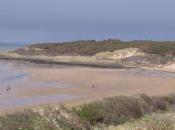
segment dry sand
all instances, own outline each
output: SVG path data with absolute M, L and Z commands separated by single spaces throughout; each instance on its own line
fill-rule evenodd
M 96 68 L 74 67 L 65 67 L 61 68 L 28 68 L 25 70 L 31 73 L 30 81 L 53 81 L 58 82 L 64 84 L 71 84 L 73 87 L 66 87 L 56 88 L 48 87 L 41 89 L 33 88 L 33 90 L 23 92 L 24 95 L 35 95 L 40 94 L 49 95 L 63 93 L 76 95 L 80 98 L 64 102 L 68 105 L 77 105 L 83 103 L 99 100 L 105 97 L 124 95 L 133 95 L 137 94 L 144 93 L 151 95 L 163 95 L 175 92 L 175 74 L 173 73 L 149 70 L 135 69 L 131 69 L 127 71 L 127 73 L 125 69 L 102 69 Z M 91 88 L 94 84 L 95 88 Z

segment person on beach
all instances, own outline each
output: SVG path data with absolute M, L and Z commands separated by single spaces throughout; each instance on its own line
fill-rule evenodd
M 8 94 L 11 90 L 11 87 L 9 86 L 7 86 L 6 91 Z
M 94 89 L 96 88 L 97 90 L 97 86 L 95 86 L 94 84 L 90 87 Z

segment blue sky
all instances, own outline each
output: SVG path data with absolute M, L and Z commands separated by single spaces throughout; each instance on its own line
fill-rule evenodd
M 100 40 L 110 38 L 118 38 L 124 40 L 134 40 L 138 39 L 155 40 L 175 40 L 175 7 L 175 0 L 0 0 L 0 42 L 18 42 L 22 43 L 41 42 L 52 42 L 80 40 L 93 39 Z

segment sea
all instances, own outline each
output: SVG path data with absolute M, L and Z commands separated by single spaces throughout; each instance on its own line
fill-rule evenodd
M 15 80 L 20 77 L 25 74 L 14 69 L 14 64 L 10 62 L 2 60 L 0 60 L 0 85 L 2 86 L 11 85 L 9 84 L 14 82 L 10 82 Z M 0 52 L 2 52 L 11 51 L 24 46 L 25 45 L 12 43 L 10 44 L 9 42 L 8 44 L 6 43 L 0 43 Z
M 9 51 L 14 50 L 18 48 L 24 47 L 25 45 L 24 44 L 12 43 L 0 43 L 0 52 L 5 51 Z

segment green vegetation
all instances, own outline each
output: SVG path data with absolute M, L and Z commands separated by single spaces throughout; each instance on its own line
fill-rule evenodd
M 19 112 L 12 114 L 0 117 L 0 130 L 144 130 L 142 129 L 149 130 L 174 130 L 175 120 L 173 114 L 152 114 L 154 113 L 167 112 L 171 110 L 171 112 L 174 104 L 175 106 L 175 95 L 162 96 L 158 97 L 152 97 L 142 94 L 137 96 L 131 97 L 124 97 L 126 96 L 107 98 L 102 101 L 99 101 L 88 104 L 83 105 L 69 109 L 63 106 L 55 107 L 46 107 L 41 110 L 36 111 L 32 111 L 26 110 L 22 112 Z
M 175 130 L 175 114 L 171 112 L 167 113 L 157 113 L 152 115 L 144 116 L 143 118 L 136 120 L 132 120 L 126 123 L 116 126 L 110 125 L 112 126 L 106 126 L 104 125 L 100 126 L 96 126 L 92 129 L 95 130 Z
M 167 111 L 170 107 L 172 105 L 175 103 L 175 96 L 171 95 L 172 96 L 158 97 L 150 97 L 144 94 L 142 94 L 137 97 L 126 97 L 120 96 L 122 97 L 117 97 L 107 98 L 102 101 L 82 105 L 77 108 L 74 109 L 75 113 L 83 120 L 85 120 L 91 123 L 92 125 L 100 123 L 102 124 L 111 125 L 117 125 L 125 122 L 131 119 L 139 118 L 143 116 L 144 115 L 149 114 L 160 111 Z
M 162 56 L 169 55 L 175 55 L 175 42 L 165 41 L 161 42 L 155 41 L 130 41 L 126 42 L 124 41 L 116 40 L 108 39 L 110 40 L 98 41 L 91 40 L 89 41 L 80 41 L 61 43 L 52 43 L 38 44 L 34 44 L 30 46 L 27 47 L 30 49 L 17 49 L 16 52 L 20 54 L 27 55 L 36 55 L 41 54 L 53 56 L 56 55 L 86 55 L 84 56 L 90 55 L 94 55 L 97 53 L 122 49 L 128 48 L 132 47 L 139 48 L 143 51 L 147 53 L 153 54 L 164 55 Z
M 151 130 L 173 130 L 175 129 L 174 126 L 175 121 L 174 123 L 171 119 L 175 120 L 174 119 L 174 117 L 170 116 L 167 118 L 159 118 L 159 114 L 152 116 L 143 118 L 142 120 L 134 122 L 133 124 L 130 124 L 130 126 L 133 130 L 133 128 L 136 130 L 144 130 L 142 129 Z M 166 114 L 161 114 L 161 116 L 166 117 Z
M 66 108 L 62 106 L 59 106 L 59 108 L 51 107 L 45 107 L 43 110 L 34 112 L 35 111 L 27 110 L 26 110 L 22 112 L 18 112 L 13 114 L 9 114 L 5 116 L 0 117 L 0 130 L 84 130 L 82 129 L 88 130 L 88 123 L 82 121 L 73 113 Z
M 1 130 L 54 130 L 55 128 L 55 126 L 46 120 L 41 116 L 37 113 L 35 113 L 32 111 L 26 110 L 22 112 L 19 112 L 9 115 L 4 116 L 0 118 L 0 124 L 1 122 L 0 129 Z

